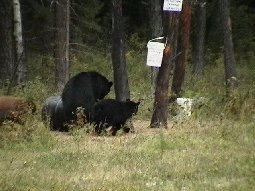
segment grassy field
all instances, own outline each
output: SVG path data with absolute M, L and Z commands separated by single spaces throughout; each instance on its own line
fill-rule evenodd
M 135 133 L 125 134 L 121 133 L 115 137 L 109 136 L 96 136 L 85 132 L 87 128 L 75 129 L 71 133 L 50 132 L 43 124 L 40 117 L 40 109 L 42 102 L 49 94 L 48 85 L 41 82 L 50 80 L 50 75 L 45 80 L 35 77 L 23 94 L 18 91 L 17 95 L 32 96 L 37 99 L 38 113 L 34 116 L 26 116 L 26 122 L 23 126 L 9 122 L 0 125 L 0 191 L 11 190 L 15 191 L 26 190 L 78 190 L 155 190 L 218 190 L 241 191 L 255 190 L 255 79 L 254 70 L 243 66 L 238 68 L 240 85 L 235 95 L 229 99 L 225 99 L 224 92 L 224 71 L 220 60 L 214 65 L 206 69 L 206 75 L 202 77 L 193 77 L 188 70 L 184 87 L 186 97 L 206 97 L 206 102 L 200 109 L 195 109 L 191 117 L 182 121 L 176 121 L 171 114 L 172 106 L 169 106 L 169 129 L 154 129 L 148 128 L 152 112 L 153 99 L 149 83 L 149 69 L 144 66 L 144 57 L 137 57 L 127 54 L 129 66 L 131 96 L 135 100 L 142 99 L 138 114 L 134 118 Z M 73 71 L 88 70 L 94 69 L 102 71 L 108 78 L 112 78 L 111 68 L 109 56 L 95 57 L 87 54 L 85 60 L 91 64 L 83 68 L 79 58 L 72 58 L 75 63 Z M 40 73 L 40 68 L 34 69 L 35 73 Z M 113 91 L 109 96 L 113 97 Z
M 116 136 L 95 136 L 85 133 L 81 130 L 70 135 L 56 132 L 50 132 L 42 126 L 38 126 L 26 135 L 21 135 L 23 140 L 16 143 L 6 143 L 0 151 L 0 190 L 255 190 L 255 139 L 254 122 L 247 123 L 230 121 L 226 119 L 220 121 L 216 119 L 212 121 L 204 121 L 188 120 L 180 124 L 174 124 L 172 128 L 166 129 L 148 129 L 149 121 L 134 120 L 136 133 Z

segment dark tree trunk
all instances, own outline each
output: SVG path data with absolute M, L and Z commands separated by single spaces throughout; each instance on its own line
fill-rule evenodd
M 69 77 L 69 33 L 70 13 L 70 1 L 68 0 L 59 0 L 56 4 L 56 23 L 55 44 L 55 53 L 54 51 L 55 57 L 56 68 L 55 71 L 55 85 L 58 91 L 62 91 L 63 88 L 66 82 L 68 81 Z
M 178 41 L 177 48 L 177 56 L 175 64 L 173 79 L 171 90 L 172 90 L 172 97 L 180 96 L 182 88 L 183 83 L 184 81 L 186 64 L 188 59 L 189 48 L 190 42 L 190 38 L 191 18 L 191 8 L 190 1 L 184 1 L 184 2 L 180 18 L 180 25 Z
M 152 38 L 155 38 L 161 36 L 163 33 L 162 16 L 162 5 L 161 0 L 151 0 L 150 18 L 150 24 L 151 28 Z M 155 92 L 156 82 L 157 77 L 159 69 L 159 67 L 151 67 L 151 80 L 152 92 Z
M 193 73 L 196 75 L 202 75 L 204 71 L 204 47 L 205 39 L 206 21 L 206 2 L 201 2 L 200 4 L 199 2 L 196 11 L 196 18 L 197 26 L 195 31 L 194 40 L 194 47 L 193 56 L 194 56 L 193 63 L 194 61 Z
M 228 96 L 230 90 L 237 87 L 237 81 L 235 65 L 236 63 L 235 59 L 234 52 L 232 37 L 232 31 L 231 20 L 230 15 L 229 4 L 228 0 L 219 0 L 219 4 L 221 15 L 222 24 L 224 41 L 224 55 L 225 73 L 226 83 L 227 93 Z
M 2 88 L 5 85 L 9 85 L 16 81 L 15 76 L 16 67 L 15 66 L 15 55 L 14 48 L 13 27 L 13 2 L 9 0 L 1 0 L 0 3 L 0 84 Z
M 153 127 L 158 127 L 162 126 L 166 128 L 167 128 L 167 117 L 168 105 L 169 99 L 168 99 L 170 75 L 170 73 L 172 66 L 171 66 L 175 56 L 175 45 L 174 45 L 178 37 L 179 12 L 166 12 L 165 11 L 163 20 L 164 28 L 164 33 L 167 38 L 167 43 L 164 51 L 162 64 L 159 70 L 156 87 L 155 93 L 154 106 L 150 127 L 155 128 Z
M 114 75 L 114 86 L 116 99 L 120 101 L 125 101 L 130 98 L 130 92 L 129 88 L 127 71 L 126 66 L 125 48 L 124 39 L 123 23 L 122 18 L 122 0 L 112 0 L 112 14 L 113 12 L 112 19 L 112 59 Z

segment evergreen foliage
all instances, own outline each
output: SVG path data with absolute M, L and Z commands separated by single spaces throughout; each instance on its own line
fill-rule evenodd
M 148 24 L 149 19 L 142 14 L 147 8 L 147 1 L 125 1 L 124 6 L 130 6 L 125 8 L 127 48 L 126 57 L 131 96 L 132 100 L 141 101 L 137 115 L 133 117 L 136 133 L 113 136 L 96 136 L 92 135 L 93 128 L 88 124 L 77 124 L 69 134 L 52 132 L 43 125 L 40 115 L 40 111 L 43 101 L 50 95 L 61 95 L 53 88 L 54 78 L 54 61 L 52 57 L 54 20 L 52 0 L 21 0 L 25 32 L 28 72 L 28 85 L 22 89 L 14 87 L 10 93 L 31 99 L 36 102 L 37 110 L 36 115 L 25 115 L 25 125 L 20 125 L 6 120 L 0 127 L 0 190 L 254 190 L 255 144 L 254 122 L 255 116 L 255 92 L 254 13 L 255 5 L 253 0 L 245 1 L 241 0 L 233 2 L 231 8 L 235 51 L 238 58 L 237 63 L 238 78 L 240 82 L 239 86 L 231 97 L 225 99 L 224 68 L 221 52 L 222 40 L 217 27 L 213 26 L 218 17 L 211 6 L 214 1 L 209 2 L 208 6 L 207 47 L 207 63 L 204 76 L 194 76 L 191 71 L 192 67 L 188 64 L 183 91 L 183 96 L 190 98 L 205 98 L 204 104 L 194 109 L 190 118 L 181 122 L 175 121 L 176 117 L 172 112 L 173 106 L 169 106 L 169 119 L 174 128 L 162 129 L 147 129 L 151 117 L 154 97 L 150 84 L 150 68 L 145 65 L 146 59 L 146 44 L 150 37 Z M 93 70 L 101 73 L 112 81 L 113 75 L 110 50 L 111 42 L 111 18 L 109 1 L 104 0 L 80 2 L 72 0 L 72 23 L 71 30 L 72 42 L 70 60 L 71 77 L 79 72 Z M 115 92 L 111 91 L 107 98 L 113 98 Z M 6 91 L 5 87 L 0 90 L 1 95 Z M 131 15 L 131 11 L 139 11 Z

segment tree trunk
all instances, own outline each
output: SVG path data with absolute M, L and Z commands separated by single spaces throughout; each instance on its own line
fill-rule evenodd
M 14 76 L 15 71 L 15 67 L 14 63 L 15 59 L 14 47 L 13 30 L 13 10 L 12 1 L 8 0 L 1 0 L 0 3 L 0 55 L 0 83 L 1 87 L 8 85 L 13 82 L 15 75 Z
M 56 65 L 55 74 L 55 85 L 58 90 L 58 91 L 62 91 L 63 88 L 66 82 L 68 81 L 69 77 L 69 34 L 70 14 L 70 1 L 68 0 L 59 0 L 56 4 L 56 26 L 55 41 L 56 39 L 55 46 L 55 61 Z
M 129 88 L 127 71 L 126 66 L 125 48 L 124 45 L 124 36 L 122 16 L 122 0 L 112 0 L 112 14 L 113 12 L 112 19 L 112 58 L 114 77 L 114 86 L 116 99 L 120 101 L 125 101 L 130 98 L 130 92 Z
M 150 18 L 150 24 L 151 28 L 152 38 L 155 38 L 161 36 L 163 32 L 162 17 L 162 9 L 161 0 L 151 0 Z M 157 77 L 159 69 L 159 67 L 151 67 L 151 88 L 153 93 L 155 92 L 156 82 Z
M 162 64 L 159 70 L 156 87 L 155 94 L 153 114 L 152 117 L 150 127 L 155 128 L 153 127 L 158 127 L 162 126 L 166 128 L 167 128 L 167 121 L 168 101 L 169 103 L 168 95 L 170 76 L 171 66 L 175 56 L 175 42 L 177 41 L 178 35 L 179 13 L 177 12 L 166 12 L 165 11 L 163 20 L 164 24 L 164 34 L 167 38 L 167 42 L 163 55 L 163 59 Z
M 193 64 L 193 73 L 196 75 L 202 75 L 204 71 L 204 45 L 205 39 L 206 21 L 206 2 L 200 2 L 202 3 L 198 3 L 198 6 L 196 10 L 196 17 L 197 27 L 195 31 L 194 40 L 194 46 L 193 57 L 194 55 Z
M 229 94 L 231 90 L 237 87 L 237 81 L 235 65 L 236 63 L 235 59 L 234 52 L 232 37 L 232 31 L 231 20 L 230 15 L 229 4 L 228 0 L 219 0 L 219 4 L 221 15 L 222 24 L 224 41 L 224 57 L 225 71 L 226 85 L 227 91 L 227 95 Z
M 22 33 L 22 22 L 21 17 L 20 4 L 19 0 L 13 0 L 13 4 L 14 22 L 14 35 L 16 47 L 15 45 L 16 55 L 16 59 L 17 71 L 17 84 L 20 86 L 24 86 L 26 81 L 26 75 L 27 69 L 24 60 L 24 51 Z
M 180 18 L 180 25 L 178 41 L 177 48 L 177 58 L 175 64 L 173 79 L 172 85 L 171 89 L 173 94 L 172 97 L 176 97 L 180 96 L 182 88 L 183 83 L 184 81 L 186 64 L 188 59 L 189 48 L 190 42 L 190 38 L 191 18 L 191 7 L 190 0 L 188 1 L 184 1 L 184 2 Z

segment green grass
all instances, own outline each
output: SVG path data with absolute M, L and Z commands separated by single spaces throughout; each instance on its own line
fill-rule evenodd
M 145 64 L 145 54 L 137 55 L 133 52 L 128 52 L 127 57 L 129 80 L 132 100 L 142 99 L 138 113 L 134 118 L 135 134 L 120 134 L 115 137 L 109 136 L 97 136 L 86 133 L 86 129 L 75 129 L 70 133 L 60 133 L 52 132 L 45 128 L 40 118 L 40 111 L 43 101 L 47 96 L 60 93 L 52 91 L 52 60 L 48 58 L 43 60 L 47 66 L 43 71 L 41 64 L 41 58 L 37 56 L 30 57 L 30 76 L 29 87 L 25 88 L 23 92 L 13 90 L 16 95 L 31 97 L 36 101 L 38 111 L 35 116 L 26 116 L 26 122 L 23 126 L 9 122 L 0 126 L 0 190 L 12 190 L 16 191 L 25 190 L 114 190 L 171 190 L 235 190 L 239 191 L 255 190 L 255 78 L 254 71 L 243 63 L 238 65 L 238 71 L 239 87 L 230 99 L 225 99 L 224 68 L 221 60 L 216 61 L 215 65 L 207 66 L 204 76 L 192 76 L 188 67 L 184 88 L 184 97 L 204 97 L 207 102 L 200 108 L 196 108 L 189 119 L 181 121 L 173 121 L 171 113 L 172 105 L 169 106 L 169 129 L 152 129 L 148 128 L 152 114 L 153 98 L 150 86 L 149 68 Z M 102 73 L 112 80 L 112 68 L 109 54 L 88 52 L 84 54 L 72 56 L 72 74 L 82 70 L 95 70 Z M 113 88 L 108 97 L 114 97 Z
M 226 120 L 202 121 L 189 120 L 170 129 L 149 129 L 145 127 L 148 122 L 135 122 L 137 133 L 113 137 L 102 136 L 98 137 L 81 132 L 82 138 L 78 141 L 75 136 L 60 133 L 46 132 L 39 137 L 35 133 L 31 135 L 32 139 L 15 144 L 11 143 L 0 150 L 0 190 L 255 190 L 255 150 L 255 123 L 240 123 Z

